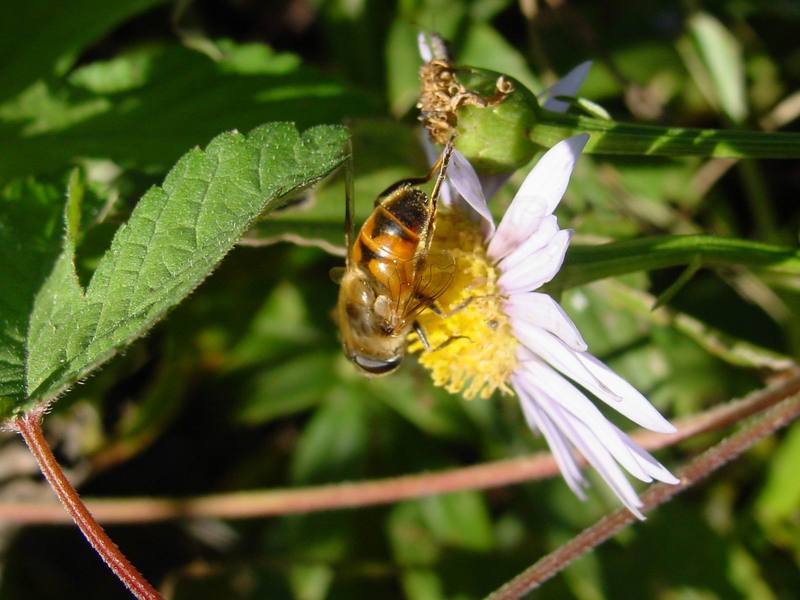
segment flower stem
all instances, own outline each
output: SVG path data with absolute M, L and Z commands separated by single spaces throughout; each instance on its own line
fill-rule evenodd
M 14 424 L 37 461 L 40 469 L 63 506 L 94 549 L 108 566 L 136 598 L 143 600 L 162 600 L 161 596 L 122 553 L 95 519 L 81 500 L 76 490 L 69 481 L 58 463 L 44 437 L 41 426 L 41 412 L 31 412 L 16 420 Z
M 547 148 L 562 140 L 578 133 L 589 133 L 591 137 L 584 151 L 586 153 L 628 155 L 725 157 L 734 158 L 768 158 L 787 159 L 800 157 L 800 133 L 751 131 L 731 129 L 702 129 L 646 125 L 542 111 L 539 122 L 534 125 L 529 134 L 531 141 Z
M 695 262 L 702 266 L 731 265 L 743 265 L 791 275 L 800 275 L 800 251 L 796 248 L 779 246 L 739 239 L 704 235 L 663 235 L 592 245 L 572 245 L 566 256 L 564 266 L 552 285 L 563 290 L 603 278 L 636 272 L 689 264 Z
M 658 484 L 651 487 L 641 496 L 643 512 L 650 511 L 692 486 L 729 462 L 737 458 L 756 443 L 777 430 L 787 425 L 800 416 L 800 394 L 795 394 L 764 413 L 746 427 L 695 458 L 679 471 L 680 484 L 676 485 Z M 491 600 L 514 600 L 537 588 L 543 583 L 559 573 L 575 560 L 593 549 L 635 521 L 636 517 L 624 507 L 605 517 L 538 561 L 487 597 Z
M 428 473 L 357 482 L 299 488 L 259 490 L 180 498 L 108 498 L 86 501 L 95 516 L 104 523 L 134 523 L 157 522 L 182 518 L 202 517 L 241 519 L 379 505 L 410 499 L 465 490 L 489 489 L 556 476 L 560 471 L 551 454 L 542 452 L 532 455 Z M 696 435 L 721 429 L 773 406 L 785 398 L 800 392 L 800 369 L 786 372 L 781 380 L 744 398 L 717 406 L 704 412 L 676 421 L 677 431 L 671 434 L 662 434 L 644 430 L 633 433 L 631 437 L 644 448 L 652 450 L 671 446 Z M 17 502 L 3 501 L 0 505 L 0 521 L 55 524 L 67 522 L 67 515 L 54 503 Z

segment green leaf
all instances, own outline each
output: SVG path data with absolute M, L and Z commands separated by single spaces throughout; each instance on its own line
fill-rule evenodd
M 336 380 L 334 368 L 334 355 L 327 351 L 310 352 L 290 358 L 268 369 L 259 371 L 254 378 L 245 388 L 242 399 L 235 416 L 239 421 L 249 424 L 260 424 L 284 416 L 307 409 L 319 403 L 327 391 Z
M 423 523 L 419 501 L 401 503 L 392 509 L 387 524 L 387 532 L 395 559 L 400 565 L 408 567 L 417 567 L 433 565 L 439 557 L 440 551 L 439 544 L 427 526 Z
M 490 551 L 494 544 L 494 536 L 491 519 L 485 498 L 477 491 L 463 491 L 426 498 L 420 501 L 422 519 L 433 534 L 442 544 L 474 551 Z
M 128 222 L 119 229 L 85 290 L 75 275 L 73 239 L 68 236 L 52 271 L 33 298 L 33 284 L 14 297 L 18 315 L 24 306 L 30 314 L 26 337 L 21 344 L 6 344 L 2 352 L 25 366 L 25 388 L 5 386 L 3 418 L 52 401 L 56 395 L 90 372 L 152 326 L 162 316 L 203 281 L 260 213 L 274 209 L 286 195 L 321 178 L 344 161 L 347 132 L 341 127 L 316 127 L 300 135 L 292 124 L 276 123 L 259 127 L 246 136 L 234 131 L 218 135 L 205 150 L 195 149 L 186 154 L 168 174 L 162 186 L 151 188 L 138 203 Z M 72 230 L 69 217 L 78 213 L 73 204 L 80 201 L 81 189 L 71 184 L 67 211 L 68 231 Z M 3 240 L 15 256 L 20 255 L 21 239 L 13 237 Z M 2 232 L 15 225 L 16 219 L 2 222 Z
M 226 360 L 220 367 L 224 373 L 232 373 L 303 352 L 318 351 L 324 334 L 320 329 L 311 322 L 311 312 L 298 288 L 293 284 L 282 280 L 270 290 L 260 307 L 253 310 L 247 322 L 242 324 L 246 332 L 226 354 Z M 232 309 L 221 299 L 219 309 L 228 310 Z M 229 302 L 236 303 L 238 296 L 241 292 L 233 291 L 233 297 Z M 226 289 L 221 295 L 227 298 L 232 290 Z
M 696 261 L 704 266 L 719 265 L 743 265 L 762 268 L 778 273 L 800 274 L 800 250 L 738 239 L 699 235 L 659 236 L 588 246 L 573 245 L 568 252 L 564 266 L 552 286 L 564 289 L 592 281 L 622 274 L 686 264 Z
M 711 96 L 712 103 L 719 106 L 728 118 L 735 123 L 741 123 L 747 116 L 748 110 L 745 92 L 745 84 L 744 69 L 739 42 L 725 27 L 720 21 L 708 14 L 700 12 L 688 19 L 688 34 L 703 70 L 701 78 L 710 80 L 713 89 L 706 93 Z M 701 90 L 705 91 L 705 86 L 701 86 Z M 690 71 L 694 70 L 690 64 Z
M 347 386 L 339 385 L 328 393 L 324 403 L 315 413 L 311 421 L 304 431 L 294 455 L 294 461 L 292 468 L 293 480 L 298 483 L 319 483 L 340 481 L 360 475 L 368 454 L 367 449 L 369 437 L 368 413 L 366 399 L 356 385 Z
M 375 198 L 390 185 L 401 179 L 424 175 L 428 169 L 419 141 L 412 129 L 405 125 L 388 121 L 363 121 L 353 123 L 352 128 L 356 224 L 363 222 L 373 209 Z M 341 256 L 345 255 L 343 223 L 345 194 L 342 176 L 310 194 L 305 201 L 273 213 L 267 218 L 258 222 L 245 240 L 246 244 L 263 245 L 284 241 L 319 247 L 327 252 Z
M 35 296 L 52 269 L 61 249 L 63 232 L 63 203 L 61 192 L 51 185 L 26 180 L 13 182 L 0 190 L 0 248 L 4 257 L 13 257 L 13 260 L 0 260 L 0 279 L 3 283 L 3 291 L 0 299 L 0 413 L 8 414 L 15 402 L 24 397 L 25 373 L 26 337 L 29 325 L 31 309 Z
M 353 92 L 334 79 L 302 65 L 296 55 L 273 52 L 269 47 L 258 44 L 239 45 L 221 40 L 218 44 L 221 57 L 217 62 L 199 52 L 180 47 L 151 47 L 131 52 L 105 62 L 95 62 L 74 71 L 64 87 L 49 86 L 40 82 L 14 101 L 0 106 L 0 181 L 13 175 L 57 171 L 76 160 L 87 158 L 109 159 L 121 165 L 156 172 L 165 171 L 188 147 L 205 142 L 221 130 L 234 129 L 247 130 L 266 121 L 293 121 L 301 128 L 375 113 L 377 104 L 371 97 Z
M 798 508 L 800 504 L 800 480 L 797 476 L 797 468 L 800 463 L 800 425 L 796 424 L 789 431 L 771 461 L 766 482 L 756 501 L 756 512 L 758 519 L 776 542 L 791 547 L 800 560 L 800 545 L 797 538 L 800 533 L 800 523 L 798 523 Z
M 416 43 L 416 34 L 419 29 L 404 19 L 396 18 L 392 24 L 386 42 L 387 84 L 390 101 L 390 108 L 393 115 L 400 117 L 412 109 L 419 95 L 419 68 L 422 63 Z
M 474 432 L 470 426 L 469 420 L 463 409 L 464 400 L 439 388 L 431 387 L 416 369 L 406 368 L 395 374 L 390 378 L 378 379 L 372 382 L 375 393 L 390 407 L 422 431 L 427 435 L 454 440 L 469 440 L 473 438 Z
M 401 580 L 405 592 L 408 598 L 440 599 L 462 596 L 444 592 L 447 588 L 464 589 L 463 581 L 472 579 L 474 574 L 468 574 L 463 570 L 470 565 L 465 559 L 472 556 L 481 556 L 495 548 L 494 532 L 486 501 L 480 493 L 473 491 L 464 491 L 399 504 L 391 511 L 387 524 L 387 533 L 395 563 L 402 569 Z M 446 559 L 449 550 L 453 557 L 452 567 L 455 573 L 450 572 Z
M 404 591 L 407 598 L 412 598 L 415 600 L 443 600 L 447 598 L 441 576 L 434 569 L 413 568 L 404 570 L 401 577 Z
M 0 65 L 0 99 L 8 98 L 40 78 L 63 73 L 70 67 L 80 50 L 128 18 L 166 0 L 116 0 L 112 3 L 101 0 L 73 0 L 64 3 L 47 0 L 30 0 L 23 2 L 5 2 L 0 5 L 0 56 L 4 57 Z

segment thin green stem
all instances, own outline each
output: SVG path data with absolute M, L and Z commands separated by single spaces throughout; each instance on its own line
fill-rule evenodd
M 549 111 L 541 111 L 540 119 L 529 132 L 529 138 L 535 143 L 548 147 L 572 135 L 585 132 L 592 135 L 583 152 L 600 154 L 670 156 L 693 156 L 743 158 L 772 158 L 783 159 L 800 157 L 800 133 L 773 132 L 665 127 L 619 122 L 582 116 L 557 114 Z
M 95 519 L 81 499 L 76 490 L 69 481 L 58 463 L 44 437 L 41 426 L 41 412 L 29 413 L 15 421 L 14 425 L 25 441 L 36 460 L 40 469 L 66 511 L 84 535 L 89 543 L 113 572 L 138 600 L 162 600 L 161 596 L 123 554 Z
M 740 265 L 763 268 L 772 271 L 800 275 L 800 250 L 738 239 L 703 235 L 683 235 L 679 236 L 656 236 L 597 245 L 572 245 L 567 254 L 564 265 L 552 285 L 561 290 L 608 277 L 686 264 L 693 262 L 703 266 L 724 265 Z

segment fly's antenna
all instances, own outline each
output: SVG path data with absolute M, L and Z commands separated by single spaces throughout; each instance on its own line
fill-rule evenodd
M 438 172 L 431 195 L 431 200 L 435 207 L 441 188 L 446 176 L 446 170 L 450 160 L 453 150 L 453 143 L 454 137 L 451 137 L 448 141 L 443 150 L 442 154 L 434 167 L 435 170 L 438 166 Z
M 348 155 L 344 163 L 345 173 L 345 199 L 346 203 L 345 210 L 344 230 L 346 251 L 346 265 L 349 266 L 350 260 L 350 252 L 355 235 L 354 226 L 354 175 L 352 138 L 348 138 L 347 145 Z

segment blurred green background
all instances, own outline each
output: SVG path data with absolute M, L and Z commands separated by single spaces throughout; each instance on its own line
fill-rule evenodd
M 416 29 L 437 29 L 452 41 L 457 62 L 506 71 L 538 92 L 583 59 L 596 62 L 581 93 L 621 120 L 690 126 L 796 130 L 800 113 L 800 2 L 637 2 L 373 0 L 197 1 L 3 0 L 0 7 L 0 187 L 27 186 L 41 194 L 62 197 L 69 170 L 78 165 L 89 189 L 78 260 L 85 279 L 142 192 L 159 181 L 180 155 L 226 129 L 248 130 L 265 121 L 290 120 L 301 126 L 343 122 L 353 129 L 359 214 L 366 214 L 376 193 L 400 177 L 426 169 L 416 135 Z M 337 291 L 327 272 L 342 261 L 325 250 L 341 250 L 342 181 L 334 178 L 258 226 L 197 291 L 152 332 L 59 402 L 45 424 L 58 456 L 87 496 L 194 495 L 392 476 L 524 455 L 545 446 L 527 429 L 513 397 L 466 402 L 432 387 L 412 359 L 391 379 L 368 381 L 357 376 L 341 357 L 331 313 Z M 559 478 L 480 493 L 465 492 L 378 508 L 236 522 L 210 519 L 110 528 L 110 534 L 147 576 L 173 599 L 248 598 L 354 598 L 465 599 L 481 597 L 618 504 L 595 477 L 588 502 L 579 502 Z M 569 568 L 534 596 L 543 598 L 790 599 L 800 594 L 800 425 L 796 425 Z M 584 243 L 663 233 L 706 233 L 798 245 L 800 163 L 583 157 L 558 216 Z M 682 273 L 669 269 L 573 289 L 561 299 L 594 352 L 623 374 L 670 417 L 687 416 L 765 385 L 766 372 L 724 361 L 674 327 L 655 324 L 647 311 L 633 311 L 618 291 L 644 290 L 658 296 Z M 800 281 L 732 268 L 699 271 L 668 305 L 740 340 L 791 356 L 800 355 Z M 0 528 L 1 599 L 126 598 L 127 594 L 72 527 L 20 527 L 9 523 Z M 50 496 L 18 440 L 8 433 L 0 441 L 0 500 Z M 675 467 L 719 438 L 711 433 L 657 455 Z M 501 191 L 494 207 L 501 212 L 525 171 Z

